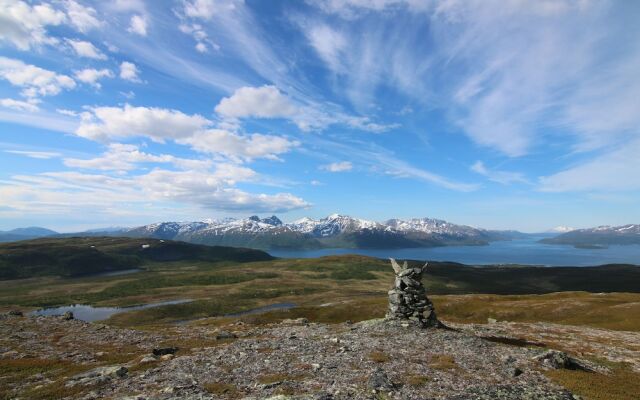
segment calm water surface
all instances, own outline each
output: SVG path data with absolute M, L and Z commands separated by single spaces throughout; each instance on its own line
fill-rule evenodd
M 69 310 L 74 314 L 74 318 L 80 320 L 88 322 L 98 321 L 107 319 L 113 315 L 124 312 L 133 311 L 168 305 L 190 302 L 192 300 L 176 300 L 172 301 L 168 301 L 129 307 L 95 307 L 88 305 L 74 305 L 46 308 L 31 312 L 30 315 L 41 315 L 45 316 L 62 315 Z
M 391 257 L 401 259 L 409 259 L 435 261 L 449 261 L 475 265 L 488 264 L 521 264 L 555 266 L 591 266 L 612 263 L 640 264 L 640 245 L 616 246 L 610 246 L 605 249 L 579 249 L 572 246 L 542 244 L 537 241 L 545 236 L 507 241 L 493 242 L 486 246 L 454 246 L 430 248 L 380 249 L 327 249 L 304 251 L 269 251 L 275 257 L 294 258 L 311 258 L 329 255 L 352 254 L 358 254 L 381 258 Z

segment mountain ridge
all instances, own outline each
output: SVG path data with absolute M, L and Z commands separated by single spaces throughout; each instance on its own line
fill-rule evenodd
M 640 224 L 625 224 L 627 225 L 614 226 L 606 225 L 590 228 L 573 230 L 551 238 L 542 239 L 540 242 L 548 244 L 558 244 L 578 246 L 597 246 L 620 245 L 627 245 L 640 244 Z
M 137 227 L 117 232 L 121 235 L 136 237 L 149 237 L 161 239 L 180 240 L 198 244 L 240 246 L 264 249 L 308 249 L 332 247 L 347 248 L 374 248 L 431 247 L 453 245 L 485 245 L 492 241 L 507 240 L 525 234 L 515 231 L 494 231 L 455 224 L 442 220 L 430 218 L 392 219 L 382 222 L 371 221 L 339 214 L 332 214 L 324 218 L 314 219 L 306 217 L 285 224 L 274 215 L 265 219 L 254 215 L 245 219 L 226 218 L 218 220 L 176 222 L 161 222 Z

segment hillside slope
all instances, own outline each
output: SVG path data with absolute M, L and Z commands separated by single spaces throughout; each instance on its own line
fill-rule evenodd
M 85 275 L 134 268 L 150 261 L 157 262 L 170 261 L 195 260 L 215 262 L 224 261 L 244 262 L 257 261 L 265 261 L 273 259 L 269 254 L 258 250 L 217 246 L 205 246 L 187 243 L 152 239 L 139 239 L 112 237 L 76 237 L 72 238 L 49 238 L 0 244 L 0 279 L 15 279 L 51 275 L 57 275 L 67 277 Z

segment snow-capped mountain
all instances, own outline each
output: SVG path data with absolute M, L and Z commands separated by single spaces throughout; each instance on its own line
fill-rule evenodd
M 304 218 L 285 224 L 275 216 L 261 219 L 257 216 L 241 219 L 228 218 L 219 220 L 208 220 L 196 222 L 165 222 L 147 225 L 120 232 L 126 236 L 147 237 L 179 240 L 212 245 L 227 245 L 260 248 L 306 248 L 339 247 L 353 248 L 368 247 L 427 247 L 449 245 L 481 245 L 493 240 L 501 240 L 507 238 L 494 232 L 462 225 L 453 224 L 446 221 L 427 218 L 416 218 L 407 220 L 393 219 L 383 223 L 336 214 L 319 219 Z
M 572 230 L 555 237 L 543 240 L 544 243 L 555 244 L 565 244 L 577 246 L 594 245 L 615 245 L 640 244 L 640 224 L 629 224 L 620 226 L 600 226 L 592 228 Z
M 413 219 L 405 220 L 393 219 L 386 221 L 385 225 L 390 228 L 399 232 L 410 233 L 418 232 L 422 233 L 433 234 L 457 236 L 482 236 L 482 230 L 474 228 L 469 226 L 453 224 L 443 220 L 427 218 L 415 218 Z
M 576 230 L 575 228 L 564 226 L 556 226 L 548 231 L 548 232 L 553 233 L 565 233 Z
M 376 222 L 354 218 L 337 214 L 332 214 L 325 218 L 315 220 L 308 218 L 304 218 L 287 225 L 291 229 L 297 232 L 311 235 L 315 237 L 329 237 L 338 235 L 344 233 L 351 233 L 366 229 L 372 230 L 377 229 L 384 230 L 384 226 Z

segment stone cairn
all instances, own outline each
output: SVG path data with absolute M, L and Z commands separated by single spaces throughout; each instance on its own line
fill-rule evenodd
M 426 295 L 426 291 L 421 282 L 422 274 L 427 267 L 428 263 L 421 267 L 417 267 L 409 268 L 406 260 L 401 267 L 394 258 L 390 258 L 391 264 L 396 275 L 394 287 L 388 292 L 389 298 L 389 308 L 386 318 L 389 320 L 395 320 L 415 323 L 422 327 L 441 327 L 442 325 L 437 319 L 433 305 Z

